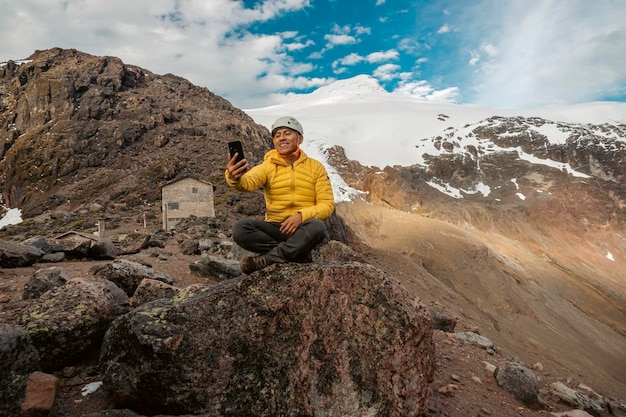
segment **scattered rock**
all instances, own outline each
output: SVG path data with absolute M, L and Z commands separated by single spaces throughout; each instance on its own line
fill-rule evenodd
M 66 258 L 65 253 L 63 252 L 54 252 L 56 253 L 52 253 L 43 255 L 39 262 L 44 263 L 56 263 L 63 262 Z
M 130 298 L 142 280 L 147 278 L 160 281 L 173 286 L 173 280 L 171 276 L 143 264 L 123 259 L 119 259 L 110 263 L 96 266 L 92 271 L 96 277 L 104 278 L 111 281 L 124 291 Z
M 459 333 L 455 333 L 453 334 L 455 338 L 474 344 L 478 345 L 486 349 L 494 349 L 494 344 L 489 339 L 474 332 L 461 332 Z
M 118 253 L 122 255 L 129 254 L 135 254 L 148 247 L 148 243 L 150 240 L 150 234 L 142 233 L 129 233 L 122 238 L 118 244 Z
M 190 271 L 199 276 L 213 279 L 217 281 L 221 281 L 239 276 L 242 274 L 239 263 L 238 261 L 210 256 L 206 256 L 197 261 L 194 262 L 189 265 Z
M 44 252 L 34 246 L 6 240 L 0 240 L 0 267 L 5 268 L 14 268 L 30 266 L 37 262 L 44 254 Z
M 160 281 L 146 278 L 142 280 L 131 298 L 129 302 L 131 308 L 137 307 L 148 302 L 163 298 L 171 298 L 180 292 L 180 289 Z
M 39 249 L 45 253 L 47 254 L 51 252 L 52 252 L 52 247 L 48 241 L 44 236 L 37 236 L 26 239 L 21 243 L 23 244 L 33 246 Z
M 606 400 L 594 393 L 597 399 L 593 399 L 588 395 L 566 385 L 559 381 L 549 385 L 546 389 L 542 389 L 539 396 L 540 403 L 547 403 L 546 398 L 551 396 L 558 398 L 560 402 L 579 409 L 588 411 L 600 415 L 607 411 Z
M 485 370 L 492 375 L 495 374 L 497 368 L 496 365 L 490 363 L 485 361 L 482 362 L 485 364 Z
M 329 240 L 326 244 L 318 246 L 317 248 L 313 250 L 312 255 L 314 260 L 319 260 L 327 262 L 352 262 L 350 261 L 364 262 L 363 257 L 344 243 L 337 240 Z
M 429 309 L 433 323 L 435 329 L 444 331 L 445 332 L 454 332 L 457 323 L 457 319 L 448 313 L 439 308 L 435 307 L 429 308 Z
M 92 235 L 85 233 L 72 230 L 55 237 L 55 251 L 59 251 L 64 252 L 66 257 L 70 259 L 82 259 L 90 257 L 93 246 L 97 243 L 99 239 Z
M 200 253 L 199 244 L 199 242 L 190 238 L 179 243 L 179 248 L 182 254 L 189 255 L 195 255 Z
M 438 393 L 439 393 L 446 396 L 453 396 L 454 394 L 459 388 L 457 384 L 447 384 L 447 385 L 440 388 L 439 387 Z
M 117 258 L 117 253 L 116 248 L 112 241 L 108 239 L 100 239 L 93 244 L 88 254 L 91 258 L 99 260 L 111 260 Z
M 564 412 L 552 412 L 551 415 L 558 417 L 594 417 L 594 416 L 582 410 L 581 410 L 575 409 L 577 410 L 572 410 Z
M 21 415 L 32 417 L 46 417 L 50 415 L 54 405 L 60 381 L 56 376 L 40 372 L 34 372 L 28 378 L 25 393 L 25 397 L 21 407 Z
M 609 401 L 608 405 L 610 413 L 614 416 L 617 417 L 626 417 L 626 401 L 620 401 L 612 400 L 614 401 Z
M 536 405 L 539 391 L 539 383 L 535 374 L 530 370 L 517 363 L 511 362 L 501 362 L 498 366 L 495 372 L 495 377 L 498 385 L 508 391 L 517 399 L 528 405 Z

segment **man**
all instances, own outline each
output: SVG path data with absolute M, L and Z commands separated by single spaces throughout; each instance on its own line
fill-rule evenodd
M 245 219 L 236 222 L 233 227 L 233 239 L 240 247 L 261 255 L 242 258 L 240 262 L 242 273 L 249 274 L 275 263 L 311 261 L 311 251 L 325 238 L 326 228 L 323 220 L 329 217 L 334 211 L 334 202 L 331 184 L 324 166 L 318 161 L 307 156 L 300 148 L 304 132 L 301 124 L 294 117 L 286 116 L 276 120 L 271 128 L 274 149 L 267 152 L 262 163 L 250 169 L 247 159 L 236 162 L 237 154 L 230 156 L 225 173 L 226 181 L 232 188 L 247 192 L 263 188 L 266 207 L 265 220 Z

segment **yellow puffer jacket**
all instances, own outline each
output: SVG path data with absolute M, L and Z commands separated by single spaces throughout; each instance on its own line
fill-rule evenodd
M 323 220 L 329 217 L 334 211 L 334 199 L 330 181 L 323 165 L 319 161 L 308 157 L 302 150 L 299 157 L 292 166 L 284 161 L 278 154 L 276 150 L 271 150 L 265 154 L 263 162 L 249 170 L 237 182 L 226 169 L 225 175 L 227 183 L 232 187 L 240 191 L 252 191 L 260 188 L 264 189 L 266 212 L 265 221 L 280 222 L 299 211 L 302 215 L 303 221 L 312 218 Z

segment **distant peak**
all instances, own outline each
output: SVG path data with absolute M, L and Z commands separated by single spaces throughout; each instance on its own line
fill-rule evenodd
M 385 89 L 380 86 L 378 80 L 368 75 L 359 75 L 351 78 L 336 81 L 328 85 L 321 87 L 311 94 L 314 95 L 340 95 L 353 97 L 358 96 L 376 94 L 376 95 L 385 94 L 389 94 Z

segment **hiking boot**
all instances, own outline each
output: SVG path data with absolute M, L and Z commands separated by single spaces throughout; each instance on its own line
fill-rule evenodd
M 246 257 L 240 260 L 240 268 L 243 273 L 248 275 L 254 272 L 264 268 L 270 265 L 271 263 L 264 254 L 257 256 Z

